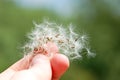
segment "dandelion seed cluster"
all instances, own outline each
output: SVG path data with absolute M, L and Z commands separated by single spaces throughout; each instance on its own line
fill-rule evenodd
M 61 26 L 63 25 L 57 25 L 57 24 L 52 22 L 44 21 L 43 23 L 39 24 L 35 24 L 35 28 L 33 29 L 31 33 L 28 34 L 28 38 L 30 39 L 28 43 L 24 46 L 25 53 L 33 53 L 33 55 L 35 51 L 41 51 L 42 54 L 53 55 L 52 53 L 46 53 L 47 47 L 44 45 L 47 44 L 49 42 L 55 43 L 57 46 L 60 52 L 61 53 L 62 53 L 69 57 L 69 59 L 78 59 L 82 57 L 82 53 L 83 49 L 85 49 L 87 53 L 87 55 L 92 55 L 92 54 L 89 49 L 87 45 L 85 44 L 87 44 L 86 39 L 87 37 L 84 35 L 80 35 L 74 32 L 73 30 L 73 26 L 71 25 L 67 27 L 68 28 Z M 39 49 L 41 50 L 38 50 Z

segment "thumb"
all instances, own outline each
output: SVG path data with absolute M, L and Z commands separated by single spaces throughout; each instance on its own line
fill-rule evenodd
M 19 71 L 14 75 L 12 76 L 11 80 L 51 80 L 51 75 L 52 75 L 51 71 L 50 62 L 49 58 L 43 55 L 37 54 L 39 55 L 34 56 L 32 60 L 31 59 L 31 63 L 28 69 L 26 70 Z
M 38 79 L 45 80 L 50 80 L 51 79 L 52 71 L 51 70 L 51 66 L 49 58 L 44 55 L 39 54 L 34 57 L 28 70 L 34 73 L 34 74 Z

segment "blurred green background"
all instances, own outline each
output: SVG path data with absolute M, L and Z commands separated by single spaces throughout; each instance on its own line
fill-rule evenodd
M 31 31 L 31 30 L 34 26 L 32 22 L 34 21 L 38 23 L 42 22 L 44 18 L 49 18 L 50 21 L 54 21 L 58 23 L 63 23 L 61 24 L 67 25 L 70 23 L 74 24 L 76 26 L 75 30 L 81 33 L 85 33 L 89 36 L 89 40 L 92 52 L 96 53 L 96 57 L 94 58 L 89 58 L 83 57 L 83 59 L 81 60 L 72 61 L 69 70 L 62 76 L 61 80 L 120 80 L 120 28 L 120 0 L 0 0 L 0 72 L 4 71 L 4 70 L 18 60 L 23 56 L 22 52 L 23 51 L 19 48 L 27 42 L 26 34 Z

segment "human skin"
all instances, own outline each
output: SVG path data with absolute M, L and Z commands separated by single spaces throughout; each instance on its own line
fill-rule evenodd
M 67 57 L 65 55 L 57 53 L 55 53 L 59 51 L 58 50 L 57 46 L 51 43 L 46 45 L 49 45 L 47 46 L 52 45 L 52 47 L 48 49 L 52 49 L 47 51 L 49 51 L 55 54 L 50 58 L 44 55 L 40 54 L 38 54 L 34 56 L 28 55 L 18 61 L 3 72 L 0 75 L 0 80 L 59 80 L 60 78 L 65 72 L 68 68 L 69 66 L 69 61 Z

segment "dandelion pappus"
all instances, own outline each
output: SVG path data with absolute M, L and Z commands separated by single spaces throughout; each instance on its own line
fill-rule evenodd
M 76 38 L 75 41 L 76 41 L 80 38 Z
M 45 38 L 49 41 L 52 41 L 52 37 L 47 37 Z
M 87 53 L 90 54 L 88 55 L 94 54 L 90 52 L 88 44 L 86 40 L 87 38 L 87 36 L 82 34 L 77 34 L 74 30 L 74 26 L 72 25 L 66 26 L 66 27 L 62 25 L 58 25 L 58 24 L 53 22 L 52 24 L 52 22 L 44 21 L 44 22 L 40 24 L 36 24 L 35 22 L 35 29 L 28 35 L 28 39 L 30 39 L 29 43 L 27 43 L 24 47 L 25 53 L 30 53 L 34 55 L 41 54 L 48 56 L 48 57 L 54 54 L 55 53 L 59 53 L 59 52 L 64 54 L 68 56 L 71 59 L 77 59 L 81 57 L 82 55 L 83 54 L 78 54 L 82 52 L 81 49 L 82 51 L 85 47 Z
M 64 43 L 64 41 L 60 40 L 58 40 L 59 45 L 60 44 Z
M 68 43 L 69 41 L 69 39 L 65 39 L 67 40 Z
M 36 49 L 35 47 L 33 53 L 36 54 L 42 54 L 46 55 L 47 53 L 47 52 L 44 48 L 40 47 L 37 47 Z
M 75 46 L 70 47 L 73 48 L 75 48 Z
M 57 38 L 61 35 L 59 34 L 55 35 L 55 37 Z
M 45 37 L 46 41 L 45 40 L 46 45 L 48 42 L 52 42 L 53 40 L 53 38 L 51 37 Z

